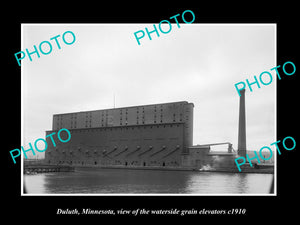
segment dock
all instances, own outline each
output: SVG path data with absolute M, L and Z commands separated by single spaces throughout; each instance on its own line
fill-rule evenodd
M 70 166 L 62 165 L 47 165 L 39 164 L 41 165 L 36 164 L 38 165 L 24 165 L 24 168 L 23 173 L 26 174 L 46 173 L 53 172 L 74 172 L 75 168 Z

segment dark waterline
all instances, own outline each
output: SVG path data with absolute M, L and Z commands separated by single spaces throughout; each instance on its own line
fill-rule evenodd
M 148 170 L 114 169 L 88 168 L 76 168 L 75 172 L 69 172 L 47 173 L 32 175 L 24 175 L 24 182 L 27 193 L 32 194 L 124 194 L 268 194 L 272 180 L 272 174 L 223 173 L 207 172 L 185 171 L 170 171 Z

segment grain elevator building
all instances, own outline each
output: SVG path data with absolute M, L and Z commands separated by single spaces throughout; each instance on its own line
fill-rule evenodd
M 139 106 L 89 111 L 59 114 L 53 115 L 53 121 L 52 130 L 46 132 L 46 136 L 63 128 L 69 129 L 71 136 L 71 140 L 66 143 L 61 143 L 55 139 L 56 147 L 50 145 L 45 153 L 45 159 L 47 164 L 62 164 L 84 166 L 126 166 L 153 167 L 157 166 L 162 167 L 177 167 L 184 166 L 187 162 L 189 151 L 189 147 L 193 145 L 193 104 L 184 101 L 161 104 L 145 105 Z

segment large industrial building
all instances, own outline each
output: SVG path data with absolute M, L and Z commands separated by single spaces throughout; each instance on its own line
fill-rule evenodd
M 243 91 L 240 100 L 239 134 L 238 143 L 238 151 L 234 152 L 232 144 L 228 142 L 207 144 L 203 145 L 193 145 L 193 116 L 194 104 L 185 101 L 177 102 L 100 110 L 58 114 L 53 115 L 53 121 L 52 130 L 46 132 L 46 136 L 57 132 L 64 127 L 69 130 L 71 134 L 71 139 L 67 142 L 60 142 L 56 134 L 51 136 L 56 144 L 56 146 L 49 144 L 45 156 L 45 163 L 52 165 L 70 165 L 73 167 L 87 167 L 140 168 L 147 168 L 191 170 L 223 171 L 237 172 L 237 168 L 235 162 L 235 158 L 239 156 L 245 156 L 246 152 L 245 96 Z M 251 172 L 272 173 L 274 168 L 260 164 L 259 168 L 256 163 L 255 169 L 250 168 L 249 163 L 243 165 L 243 172 Z M 217 152 L 211 150 L 212 145 L 228 145 L 227 151 Z M 66 132 L 61 132 L 61 137 L 64 141 L 69 137 L 63 137 Z
M 45 154 L 45 161 L 49 164 L 64 164 L 78 166 L 111 166 L 146 167 L 182 167 L 197 163 L 196 161 L 192 162 L 190 151 L 196 147 L 192 148 L 193 142 L 193 104 L 184 101 L 161 104 L 146 105 L 138 106 L 90 111 L 78 112 L 53 115 L 53 123 L 52 130 L 46 132 L 46 136 L 63 128 L 69 129 L 71 136 L 71 140 L 66 143 L 62 143 L 56 140 L 56 147 L 50 145 Z M 198 158 L 193 155 L 195 161 Z
M 100 110 L 58 114 L 53 115 L 53 123 L 52 130 L 46 132 L 46 136 L 50 135 L 57 146 L 49 145 L 45 155 L 45 163 L 52 165 L 91 166 L 121 168 L 147 168 L 191 170 L 199 170 L 231 172 L 237 172 L 237 168 L 235 163 L 235 159 L 240 156 L 246 157 L 247 152 L 246 141 L 245 91 L 241 91 L 240 101 L 238 147 L 237 152 L 234 151 L 230 142 L 203 144 L 205 145 L 193 145 L 193 116 L 194 104 L 187 101 L 148 105 Z M 243 172 L 274 173 L 274 165 L 256 162 L 251 159 L 253 163 L 245 162 L 243 165 Z M 64 128 L 68 129 L 72 135 L 68 142 L 60 142 L 54 134 Z M 217 152 L 211 151 L 211 146 L 220 145 L 228 145 L 227 151 Z M 70 137 L 63 137 L 63 141 L 67 139 Z

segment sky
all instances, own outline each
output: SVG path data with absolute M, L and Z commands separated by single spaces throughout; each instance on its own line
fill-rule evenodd
M 194 102 L 194 145 L 221 142 L 233 142 L 233 148 L 237 150 L 239 97 L 234 84 L 245 80 L 254 81 L 254 75 L 259 76 L 262 71 L 269 71 L 273 76 L 273 82 L 268 86 L 261 85 L 260 89 L 253 85 L 253 93 L 246 89 L 246 104 L 247 148 L 251 150 L 258 150 L 263 146 L 268 146 L 276 140 L 276 77 L 275 72 L 269 70 L 276 66 L 276 26 L 272 24 L 186 24 L 182 22 L 179 29 L 176 24 L 172 24 L 172 30 L 167 34 L 160 33 L 159 38 L 155 33 L 151 34 L 152 41 L 146 36 L 140 40 L 141 46 L 137 42 L 133 33 L 141 30 L 152 29 L 154 24 L 22 24 L 22 52 L 27 48 L 30 52 L 34 50 L 33 45 L 39 46 L 42 41 L 49 41 L 52 45 L 52 52 L 47 55 L 40 54 L 40 59 L 33 53 L 31 62 L 26 56 L 22 61 L 22 144 L 26 150 L 29 142 L 34 143 L 36 139 L 45 137 L 45 130 L 52 130 L 52 120 L 53 114 L 103 109 L 123 107 L 182 101 Z M 72 45 L 66 45 L 61 38 L 66 31 L 71 31 L 75 34 L 76 40 Z M 57 48 L 55 41 L 49 39 L 58 35 L 61 49 Z M 70 36 L 66 35 L 66 40 L 71 42 Z M 45 44 L 44 51 L 48 50 Z

